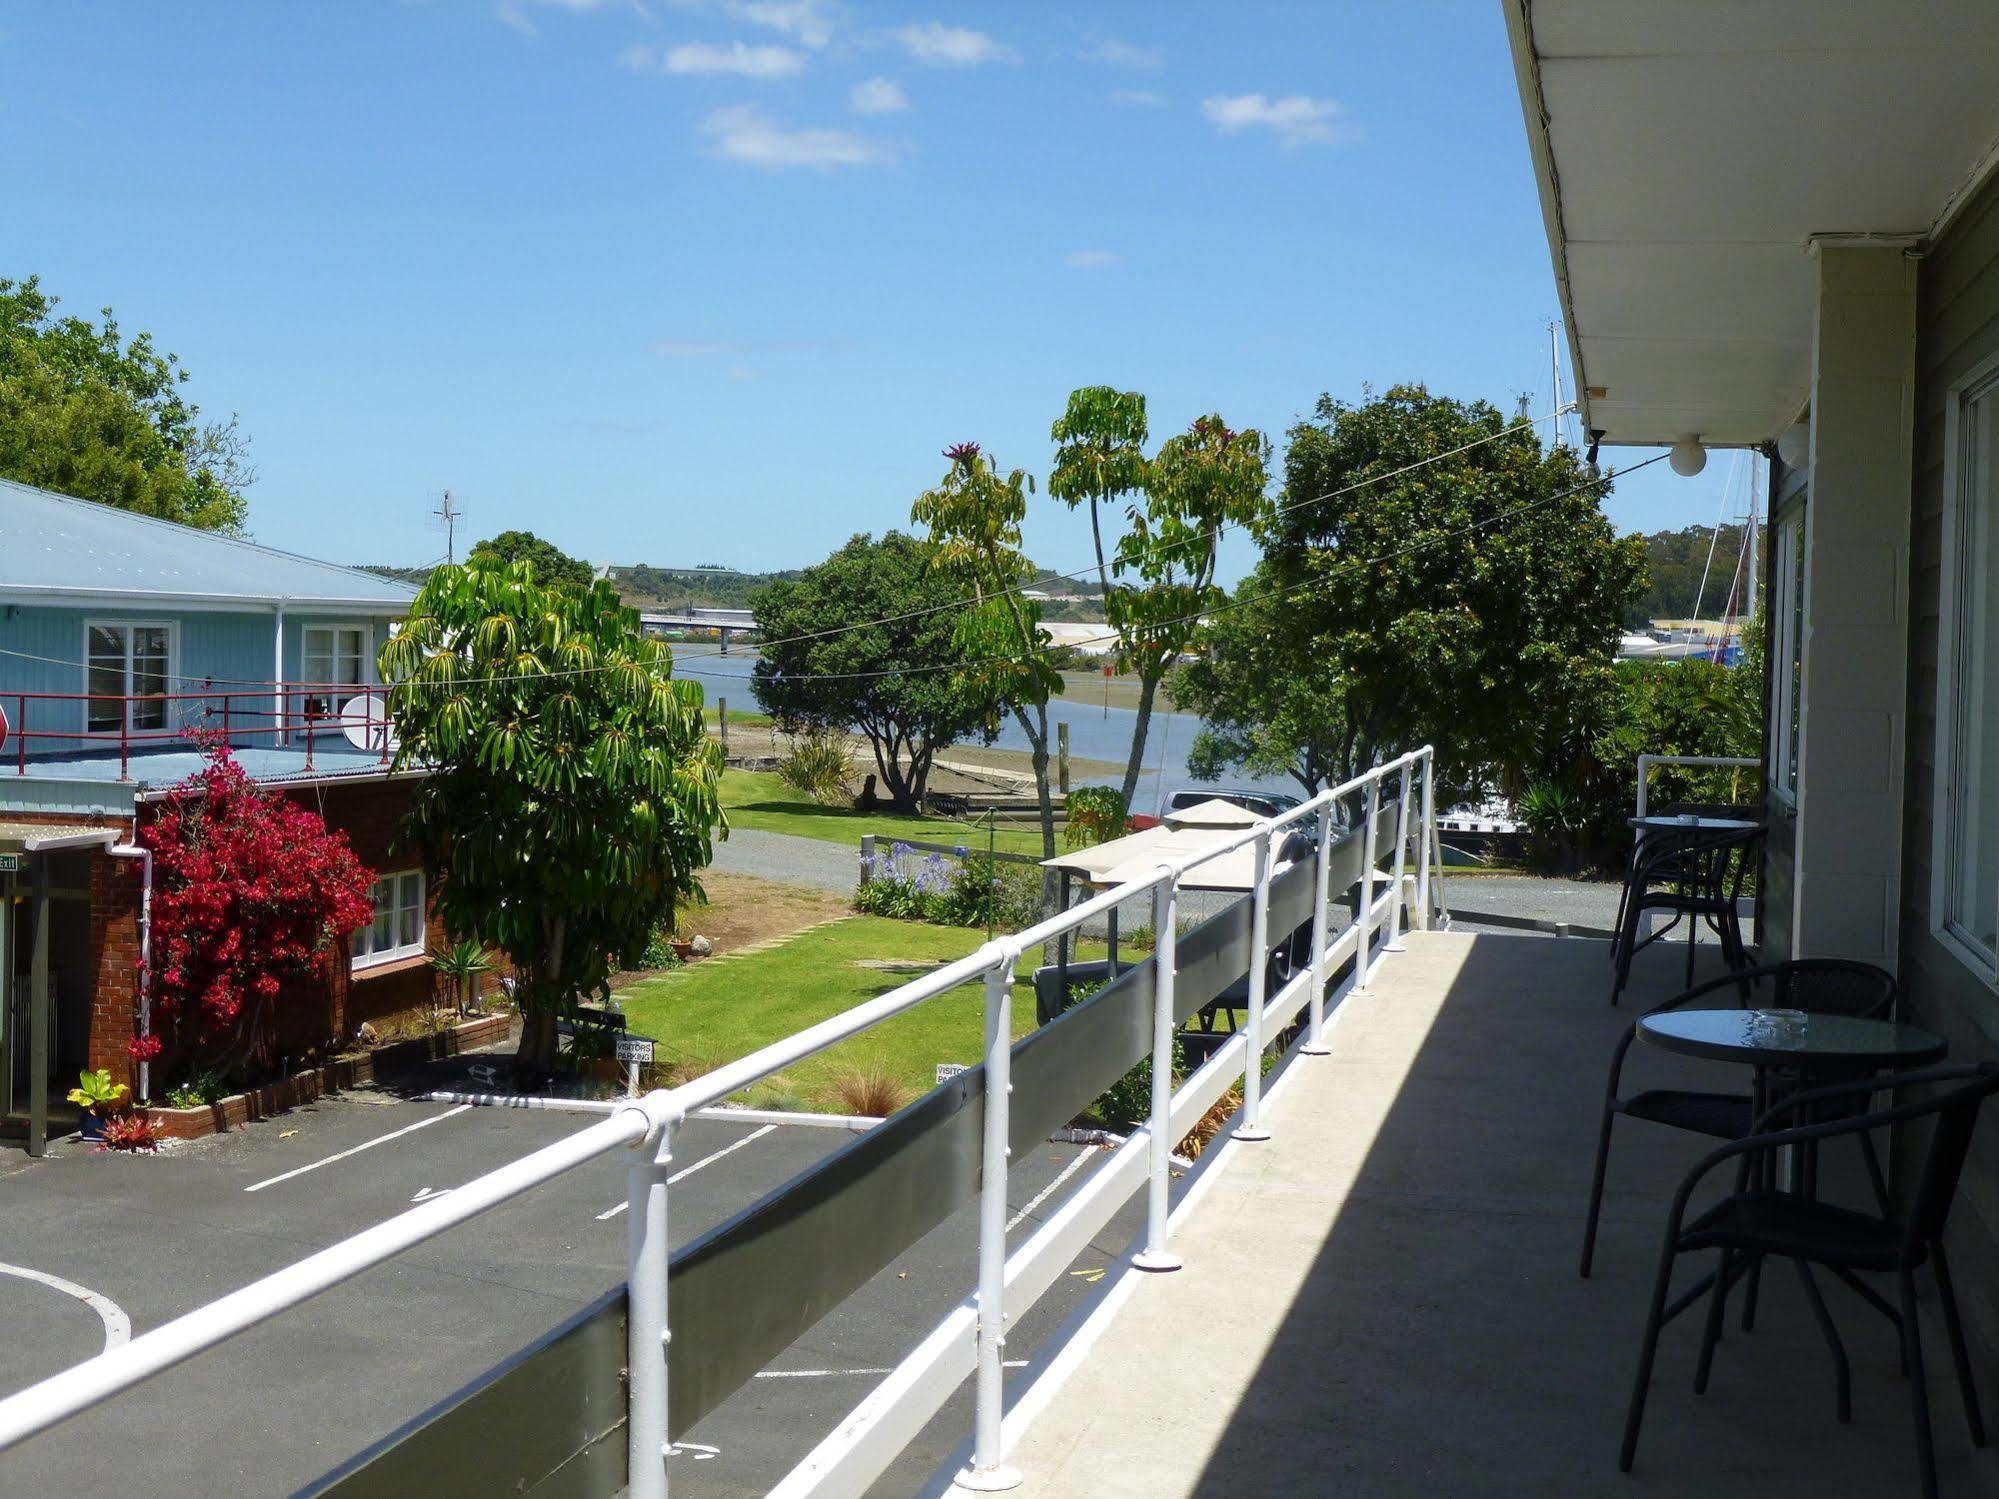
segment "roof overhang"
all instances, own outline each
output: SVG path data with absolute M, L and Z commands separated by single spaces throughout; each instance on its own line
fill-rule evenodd
M 302 610 L 396 618 L 407 612 L 411 600 L 264 595 L 249 593 L 231 594 L 79 587 L 25 587 L 0 583 L 0 603 L 73 607 L 81 605 L 127 608 L 212 612 Z
M 1692 434 L 1711 446 L 1760 446 L 1796 419 L 1809 397 L 1816 286 L 1813 247 L 1827 241 L 1902 244 L 1920 249 L 1999 160 L 1999 7 L 1990 0 L 1757 0 L 1661 4 L 1656 0 L 1504 0 L 1520 94 L 1585 421 L 1609 443 L 1668 443 Z

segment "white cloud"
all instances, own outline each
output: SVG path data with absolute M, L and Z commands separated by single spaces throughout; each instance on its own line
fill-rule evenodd
M 892 159 L 893 151 L 886 142 L 841 129 L 823 128 L 788 129 L 773 122 L 753 105 L 738 105 L 713 111 L 702 124 L 702 132 L 713 138 L 717 156 L 768 171 L 799 167 L 821 170 L 882 164 Z
M 494 12 L 503 23 L 525 35 L 537 35 L 537 28 L 527 14 L 527 7 L 536 5 L 578 12 L 594 10 L 608 4 L 612 0 L 502 0 Z
M 1344 109 L 1337 101 L 1297 95 L 1272 99 L 1261 93 L 1230 96 L 1213 96 L 1202 100 L 1203 115 L 1223 133 L 1231 134 L 1250 129 L 1269 129 L 1282 145 L 1289 147 L 1310 144 L 1340 144 L 1359 138 L 1360 128 L 1344 120 Z
M 1100 269 L 1115 266 L 1122 262 L 1122 257 L 1115 252 L 1098 249 L 1086 249 L 1071 252 L 1064 257 L 1065 266 L 1075 269 Z
M 792 76 L 804 69 L 805 55 L 790 48 L 769 44 L 750 45 L 740 41 L 725 44 L 683 43 L 666 50 L 659 63 L 664 72 L 675 75 L 728 75 L 764 79 Z M 627 56 L 641 48 L 628 49 Z
M 1100 62 L 1115 67 L 1142 69 L 1156 69 L 1164 64 L 1163 52 L 1156 48 L 1146 48 L 1114 38 L 1105 38 L 1084 54 L 1085 60 Z
M 1128 108 L 1155 108 L 1163 106 L 1166 102 L 1165 98 L 1158 93 L 1146 90 L 1116 90 L 1109 95 L 1109 101 L 1114 106 Z
M 901 85 L 892 79 L 876 76 L 854 85 L 849 97 L 849 106 L 853 113 L 863 115 L 878 115 L 898 112 L 908 108 L 909 100 Z
M 980 31 L 930 22 L 898 28 L 889 34 L 916 62 L 935 67 L 963 67 L 994 63 L 1018 63 L 1021 55 L 1013 48 Z
M 774 30 L 814 50 L 825 48 L 833 38 L 835 24 L 830 8 L 820 0 L 730 0 L 727 9 L 731 15 L 747 22 Z

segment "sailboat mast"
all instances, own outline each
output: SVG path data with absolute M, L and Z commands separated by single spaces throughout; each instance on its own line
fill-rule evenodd
M 1564 405 L 1556 322 L 1551 319 L 1547 325 L 1550 343 L 1554 420 L 1554 440 L 1551 446 L 1560 446 L 1563 434 L 1562 411 Z

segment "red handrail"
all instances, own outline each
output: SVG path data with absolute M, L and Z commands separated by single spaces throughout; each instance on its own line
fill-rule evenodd
M 331 720 L 344 730 L 354 722 L 363 729 L 362 748 L 376 748 L 383 763 L 389 759 L 389 727 L 385 687 L 375 684 L 291 682 L 186 692 L 107 694 L 39 692 L 13 692 L 6 695 L 17 705 L 14 724 L 16 775 L 28 774 L 31 740 L 83 750 L 117 744 L 121 779 L 129 779 L 132 751 L 169 745 L 180 747 L 200 721 L 220 718 L 220 737 L 225 744 L 253 743 L 267 735 L 273 744 L 281 743 L 302 723 L 306 738 L 306 769 L 315 768 L 314 743 L 319 727 Z M 30 714 L 34 705 L 77 705 L 81 727 L 31 727 Z M 160 705 L 162 728 L 134 728 L 135 704 Z M 117 728 L 89 728 L 92 706 L 118 705 Z M 342 704 L 357 697 L 362 700 L 359 721 L 329 710 L 329 701 Z M 182 714 L 180 724 L 164 725 L 176 704 L 199 704 L 199 714 Z

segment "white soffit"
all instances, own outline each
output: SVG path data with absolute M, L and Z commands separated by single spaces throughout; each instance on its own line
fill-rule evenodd
M 1999 142 L 1999 0 L 1506 0 L 1514 51 L 1574 356 L 1584 389 L 1587 421 L 1614 443 L 1666 443 L 1691 431 L 1716 446 L 1766 442 L 1796 417 L 1808 394 L 1816 274 L 1808 246 L 1815 235 L 1922 236 Z

